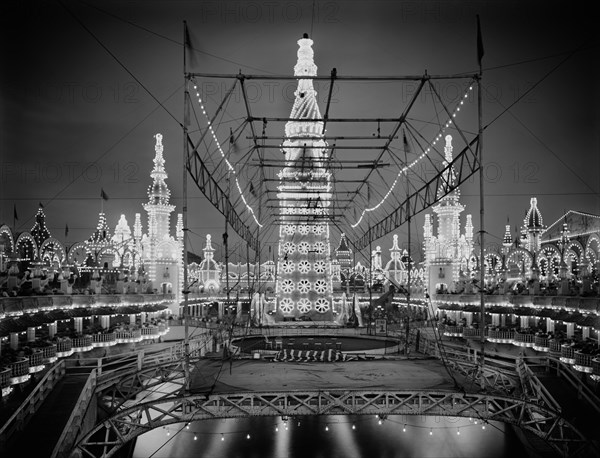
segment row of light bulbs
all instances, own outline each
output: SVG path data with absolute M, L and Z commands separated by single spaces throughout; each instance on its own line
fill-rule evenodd
M 464 105 L 464 100 L 468 98 L 469 92 L 473 91 L 473 85 L 470 85 L 463 95 L 460 102 L 456 107 L 452 115 L 445 124 L 444 127 L 441 127 L 437 135 L 431 145 L 426 148 L 425 151 L 410 163 L 399 170 L 397 175 L 393 183 L 380 202 L 374 206 L 363 210 L 360 217 L 356 223 L 351 225 L 352 228 L 357 227 L 363 219 L 366 213 L 377 210 L 387 199 L 394 189 L 400 179 L 401 175 L 405 174 L 424 158 L 426 156 L 428 156 L 431 151 L 437 143 L 437 142 L 441 140 L 445 131 L 453 123 L 452 119 L 456 117 L 457 114 L 460 110 L 462 105 Z
M 257 219 L 254 211 L 247 201 L 243 193 L 237 177 L 236 171 L 232 164 L 228 160 L 214 131 L 199 92 L 195 92 L 202 111 L 207 120 L 207 124 L 210 132 L 217 147 L 227 166 L 229 171 L 234 175 L 235 183 L 241 198 L 257 225 L 261 228 L 264 226 Z M 198 91 L 197 85 L 193 85 L 194 90 Z
M 194 441 L 198 440 L 198 435 L 211 435 L 220 434 L 220 440 L 225 442 L 225 435 L 238 434 L 241 432 L 222 433 L 201 433 L 193 432 L 194 437 L 193 438 Z M 469 419 L 473 426 L 481 424 L 481 430 L 486 430 L 486 421 L 474 419 L 471 417 Z M 441 429 L 449 429 L 449 427 L 429 427 L 429 435 L 433 437 L 434 430 Z M 386 416 L 382 416 L 376 415 L 378 425 L 383 425 L 386 418 Z M 178 430 L 175 434 L 180 434 L 181 432 L 188 432 L 190 429 L 190 423 L 188 422 L 185 427 L 185 431 L 183 428 Z M 283 430 L 288 431 L 289 429 L 287 417 L 283 417 Z M 166 431 L 166 436 L 170 438 L 173 433 L 168 427 L 163 427 Z M 405 422 L 402 428 L 402 432 L 406 433 L 409 428 Z M 280 426 L 278 422 L 274 428 L 275 433 L 280 432 Z M 245 432 L 246 439 L 250 440 L 252 436 L 249 432 Z M 428 428 L 415 425 L 409 425 L 413 428 L 422 429 Z M 326 424 L 324 428 L 326 432 L 330 432 L 330 425 Z M 456 427 L 456 434 L 461 435 L 461 427 Z M 355 423 L 352 423 L 351 429 L 356 430 L 357 428 Z M 297 427 L 301 427 L 301 421 L 297 421 Z

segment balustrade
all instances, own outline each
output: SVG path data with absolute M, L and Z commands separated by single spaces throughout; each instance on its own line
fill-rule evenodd
M 92 343 L 93 347 L 106 347 L 118 344 L 117 343 L 117 338 L 115 332 L 111 332 L 107 333 L 97 333 L 92 335 Z
M 568 344 L 562 344 L 561 347 L 561 352 L 560 361 L 561 361 L 568 364 L 575 364 L 575 350 L 573 346 L 573 342 Z
M 89 351 L 89 350 L 93 349 L 92 341 L 92 337 L 86 334 L 85 336 L 73 338 L 72 341 L 72 347 L 74 351 L 79 352 Z
M 15 384 L 22 383 L 30 379 L 29 368 L 29 359 L 24 357 L 18 357 L 17 360 L 6 365 L 11 370 L 10 377 L 10 383 L 14 385 Z
M 29 373 L 35 373 L 40 371 L 45 368 L 44 361 L 44 355 L 42 350 L 35 349 L 32 354 L 28 356 L 29 364 Z
M 593 365 L 592 361 L 593 361 L 595 355 L 588 354 L 580 350 L 575 350 L 574 353 L 575 357 L 575 361 L 573 367 L 575 370 L 586 373 L 592 373 L 593 369 Z
M 524 347 L 533 347 L 535 343 L 535 334 L 528 332 L 523 332 L 515 331 L 514 339 L 513 341 L 513 345 Z
M 132 330 L 119 330 L 115 331 L 117 343 L 133 343 L 142 341 L 142 333 L 141 329 L 136 329 Z
M 499 330 L 489 329 L 487 340 L 491 342 L 498 343 L 504 343 L 508 344 L 513 342 L 514 336 L 514 331 L 508 330 Z
M 533 345 L 534 350 L 538 351 L 542 351 L 546 352 L 550 350 L 550 340 L 547 334 L 543 334 L 539 335 L 536 335 L 534 341 L 534 347 Z

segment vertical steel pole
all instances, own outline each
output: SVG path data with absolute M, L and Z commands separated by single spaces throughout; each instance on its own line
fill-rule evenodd
M 479 72 L 477 80 L 478 90 L 478 141 L 479 161 L 480 207 L 480 333 L 481 331 L 480 340 L 481 347 L 480 354 L 480 386 L 482 390 L 485 388 L 484 383 L 485 345 L 485 276 L 484 253 L 484 237 L 485 233 L 484 216 L 484 178 L 483 155 L 483 134 L 482 111 L 482 70 L 481 59 L 479 59 Z
M 184 155 L 183 159 L 182 194 L 183 243 L 183 262 L 184 266 L 183 273 L 184 316 L 184 354 L 185 362 L 184 366 L 185 380 L 185 392 L 189 391 L 190 381 L 190 370 L 189 366 L 190 362 L 189 345 L 189 329 L 188 280 L 187 234 L 188 229 L 187 214 L 187 165 L 189 157 L 188 129 L 189 97 L 188 87 L 189 79 L 187 72 L 186 57 L 186 50 L 188 33 L 186 21 L 185 20 L 183 25 L 184 31 L 183 59 L 184 81 L 184 111 L 183 134 L 183 149 Z

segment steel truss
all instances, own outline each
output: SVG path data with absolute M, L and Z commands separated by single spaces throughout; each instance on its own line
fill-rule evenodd
M 310 77 L 316 81 L 325 81 L 329 84 L 325 112 L 322 118 L 310 120 L 328 125 L 377 126 L 377 136 L 355 135 L 331 135 L 332 139 L 360 141 L 352 145 L 334 144 L 329 146 L 333 158 L 333 151 L 359 150 L 364 154 L 372 150 L 374 155 L 360 160 L 354 166 L 343 166 L 349 159 L 345 157 L 326 163 L 329 169 L 367 170 L 362 179 L 340 179 L 339 183 L 357 182 L 355 189 L 339 191 L 342 198 L 347 194 L 349 203 L 345 208 L 360 210 L 364 205 L 364 194 L 370 195 L 370 180 L 383 181 L 378 165 L 386 158 L 385 165 L 401 168 L 411 162 L 408 157 L 401 158 L 392 143 L 404 129 L 414 141 L 419 154 L 427 145 L 427 141 L 411 123 L 409 116 L 417 99 L 426 88 L 442 110 L 438 113 L 452 118 L 449 108 L 431 82 L 449 80 L 480 83 L 480 74 L 385 76 L 366 77 L 338 75 L 334 68 L 330 76 Z M 438 151 L 424 162 L 433 167 L 435 176 L 430 179 L 416 175 L 404 197 L 397 190 L 381 209 L 380 215 L 370 222 L 370 227 L 361 230 L 351 223 L 350 212 L 331 216 L 330 223 L 346 234 L 354 250 L 360 252 L 373 242 L 396 229 L 418 213 L 428 208 L 470 178 L 480 168 L 479 151 L 480 147 L 479 134 L 474 136 L 453 123 L 453 127 L 464 148 L 450 164 L 438 165 L 444 155 Z M 229 90 L 224 94 L 209 122 L 212 127 L 218 125 L 218 116 L 224 113 L 235 89 L 239 85 L 243 118 L 236 129 L 231 129 L 230 141 L 236 140 L 246 131 L 251 144 L 240 163 L 250 173 L 247 184 L 242 183 L 240 191 L 253 201 L 254 210 L 261 209 L 269 213 L 260 221 L 265 224 L 282 224 L 276 215 L 277 207 L 264 207 L 264 201 L 271 201 L 275 191 L 268 183 L 278 181 L 265 175 L 265 167 L 283 167 L 284 160 L 274 165 L 273 158 L 265 156 L 268 152 L 281 148 L 279 142 L 265 144 L 264 140 L 281 140 L 281 124 L 276 124 L 278 132 L 266 134 L 268 123 L 285 123 L 291 118 L 253 114 L 245 83 L 252 80 L 269 80 L 298 81 L 298 76 L 231 74 L 213 74 L 184 71 L 186 87 L 197 84 L 197 78 L 222 79 L 232 82 Z M 259 250 L 259 229 L 249 229 L 256 224 L 246 206 L 246 199 L 237 195 L 237 191 L 226 192 L 219 185 L 231 169 L 218 154 L 213 159 L 209 150 L 200 154 L 199 149 L 204 142 L 208 129 L 204 129 L 200 139 L 194 142 L 186 131 L 185 136 L 187 152 L 186 168 L 199 188 L 215 208 L 219 210 L 236 232 L 255 252 Z M 331 117 L 331 97 L 334 86 L 346 81 L 409 81 L 419 85 L 396 117 Z M 185 113 L 193 111 L 190 96 L 185 96 Z M 452 166 L 457 178 L 450 184 L 447 179 Z M 387 125 L 389 132 L 379 135 L 381 124 Z M 371 140 L 381 140 L 380 146 L 366 145 Z M 331 200 L 335 206 L 337 195 Z
M 508 397 L 443 391 L 405 390 L 401 391 L 365 390 L 336 390 L 334 391 L 244 392 L 181 396 L 177 395 L 135 405 L 117 412 L 105 419 L 80 440 L 71 456 L 99 457 L 106 458 L 114 455 L 118 449 L 134 438 L 151 430 L 169 424 L 211 419 L 268 416 L 339 415 L 417 415 L 465 417 L 477 418 L 483 421 L 499 421 L 517 426 L 545 440 L 563 456 L 592 456 L 593 444 L 585 439 L 573 426 L 562 418 L 558 412 L 528 401 Z

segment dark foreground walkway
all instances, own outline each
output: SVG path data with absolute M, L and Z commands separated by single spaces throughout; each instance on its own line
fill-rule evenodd
M 79 396 L 89 376 L 85 375 L 65 375 L 44 401 L 39 409 L 21 432 L 13 435 L 2 452 L 2 456 L 7 458 L 18 457 L 45 458 L 50 457 L 69 418 Z

